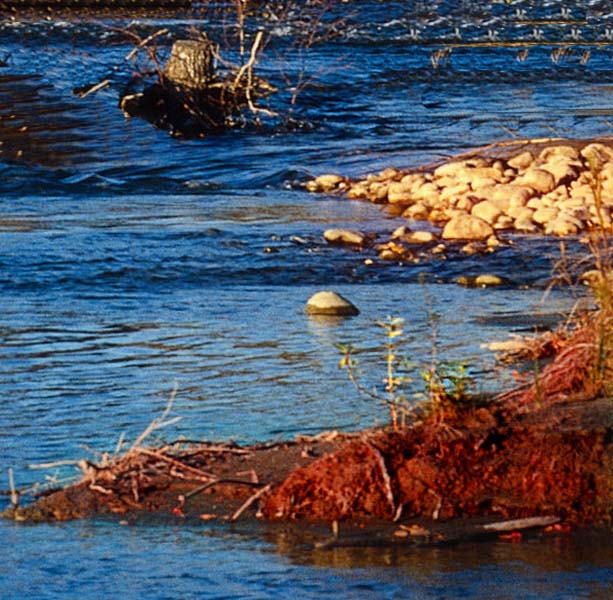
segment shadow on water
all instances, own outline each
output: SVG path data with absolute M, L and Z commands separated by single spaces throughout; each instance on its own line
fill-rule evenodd
M 88 119 L 80 117 L 82 106 L 62 100 L 54 91 L 53 86 L 45 82 L 41 76 L 0 74 L 0 136 L 2 143 L 0 150 L 0 159 L 45 167 L 65 167 L 76 164 L 91 161 L 94 155 L 91 146 L 91 140 L 81 131 L 88 128 Z

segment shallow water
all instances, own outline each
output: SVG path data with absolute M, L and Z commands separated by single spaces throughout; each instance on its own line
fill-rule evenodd
M 116 107 L 122 74 L 114 75 L 112 86 L 79 101 L 71 90 L 106 76 L 131 48 L 107 26 L 126 24 L 130 19 L 4 19 L 0 24 L 0 57 L 11 54 L 0 74 L 0 387 L 0 446 L 3 470 L 13 466 L 18 486 L 75 473 L 69 468 L 41 472 L 27 467 L 34 463 L 81 458 L 114 449 L 121 434 L 133 440 L 164 407 L 176 382 L 175 411 L 183 420 L 162 433 L 166 439 L 179 437 L 261 441 L 331 428 L 355 429 L 385 420 L 383 408 L 359 397 L 337 368 L 336 342 L 350 342 L 364 349 L 359 356 L 367 383 L 380 383 L 381 332 L 374 321 L 392 313 L 407 319 L 407 354 L 418 362 L 430 359 L 429 310 L 439 313 L 438 352 L 452 360 L 468 364 L 483 391 L 510 384 L 509 372 L 497 368 L 479 344 L 536 326 L 569 309 L 573 301 L 567 291 L 542 295 L 558 250 L 555 242 L 526 238 L 488 258 L 458 258 L 415 265 L 363 264 L 369 255 L 328 248 L 321 235 L 329 226 L 347 226 L 385 234 L 401 223 L 368 204 L 306 194 L 298 185 L 312 174 L 332 171 L 355 175 L 388 167 L 417 165 L 496 140 L 559 135 L 586 137 L 609 134 L 612 114 L 613 42 L 608 43 L 613 17 L 606 3 L 582 2 L 560 17 L 558 3 L 488 3 L 488 9 L 439 1 L 428 3 L 361 2 L 346 26 L 345 37 L 313 49 L 310 68 L 321 73 L 319 85 L 302 94 L 298 116 L 310 125 L 296 132 L 273 126 L 260 133 L 245 131 L 198 140 L 178 140 L 140 120 L 125 119 Z M 605 598 L 613 581 L 610 539 L 584 538 L 399 551 L 369 549 L 316 553 L 275 530 L 140 524 L 127 528 L 111 520 L 32 527 L 0 523 L 9 557 L 0 564 L 0 596 L 49 598 L 106 597 L 120 590 L 124 598 L 309 597 L 472 597 Z M 332 287 L 357 303 L 360 316 L 333 324 L 306 317 L 302 309 L 310 293 Z M 509 278 L 509 286 L 494 290 L 465 289 L 452 283 L 458 275 L 496 272 Z M 138 30 L 147 35 L 165 25 L 175 32 L 191 24 L 188 16 L 143 21 Z M 552 55 L 559 40 L 568 40 L 574 28 L 581 32 L 572 54 Z M 275 43 L 282 49 L 289 39 L 280 27 Z M 436 50 L 453 49 L 436 64 Z M 290 56 L 286 69 L 299 69 Z

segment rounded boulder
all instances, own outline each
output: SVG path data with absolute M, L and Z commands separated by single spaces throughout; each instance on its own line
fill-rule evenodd
M 359 309 L 352 303 L 341 295 L 333 291 L 320 291 L 311 296 L 308 300 L 306 305 L 305 312 L 310 315 L 343 316 L 353 316 L 359 314 Z
M 482 219 L 473 215 L 464 214 L 460 214 L 448 221 L 444 228 L 442 235 L 442 239 L 453 240 L 482 240 L 486 239 L 494 233 L 492 226 Z

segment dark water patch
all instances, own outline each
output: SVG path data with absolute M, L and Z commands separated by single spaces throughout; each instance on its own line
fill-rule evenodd
M 79 115 L 81 107 L 69 104 L 53 96 L 53 88 L 43 82 L 39 76 L 30 77 L 5 75 L 0 77 L 0 135 L 2 142 L 0 149 L 0 159 L 53 167 L 59 165 L 74 164 L 91 160 L 92 153 L 86 146 L 86 137 L 79 130 L 87 127 L 87 120 Z
M 476 317 L 475 322 L 490 325 L 497 326 L 509 330 L 530 335 L 536 332 L 552 330 L 559 326 L 564 319 L 566 315 L 558 313 L 551 313 L 525 314 L 513 312 L 501 312 L 499 313 Z
M 452 283 L 460 277 L 492 273 L 504 278 L 507 286 L 518 288 L 526 286 L 544 288 L 549 285 L 556 249 L 552 244 L 533 244 L 531 248 L 506 248 L 489 255 L 466 256 L 458 250 L 451 252 L 445 260 L 425 254 L 418 264 L 408 262 L 378 261 L 376 254 L 369 252 L 358 253 L 329 247 L 323 242 L 305 240 L 306 244 L 292 242 L 291 236 L 277 240 L 252 232 L 244 240 L 228 233 L 216 232 L 212 235 L 206 233 L 142 238 L 131 233 L 129 245 L 123 251 L 116 247 L 114 256 L 86 256 L 86 247 L 107 245 L 104 241 L 72 240 L 75 262 L 61 260 L 39 244 L 38 251 L 39 257 L 28 270 L 19 269 L 19 264 L 31 258 L 19 258 L 11 271 L 0 277 L 0 288 L 6 291 L 35 292 L 39 290 L 55 291 L 68 290 L 72 293 L 94 295 L 103 298 L 121 291 L 162 293 L 166 290 L 220 286 L 239 287 L 257 284 L 286 286 L 310 284 L 325 286 L 346 283 L 378 283 L 395 282 L 416 283 L 425 277 L 427 281 Z M 206 247 L 190 248 L 194 240 L 200 240 Z M 53 238 L 50 243 L 57 246 L 61 239 Z M 374 260 L 376 264 L 365 264 L 366 259 Z M 83 255 L 76 259 L 82 249 Z

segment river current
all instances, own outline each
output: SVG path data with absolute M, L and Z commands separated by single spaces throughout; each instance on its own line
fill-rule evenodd
M 385 408 L 359 396 L 339 370 L 337 342 L 360 346 L 360 365 L 370 386 L 382 380 L 382 332 L 376 321 L 392 314 L 406 319 L 406 354 L 417 363 L 428 362 L 432 348 L 430 314 L 438 314 L 437 353 L 456 364 L 466 364 L 482 392 L 512 384 L 512 378 L 480 344 L 551 324 L 573 306 L 570 290 L 545 291 L 559 250 L 557 241 L 525 238 L 491 256 L 459 257 L 408 265 L 364 261 L 376 255 L 327 247 L 321 235 L 326 228 L 339 226 L 386 234 L 402 222 L 371 204 L 303 191 L 307 178 L 330 171 L 355 176 L 389 167 L 417 166 L 496 141 L 559 136 L 582 138 L 610 135 L 613 118 L 613 11 L 607 2 L 495 2 L 366 2 L 339 3 L 343 34 L 311 48 L 306 65 L 316 81 L 298 96 L 295 128 L 276 123 L 192 140 L 173 137 L 142 120 L 125 118 L 117 106 L 131 44 L 117 29 L 130 28 L 143 37 L 167 27 L 171 34 L 159 40 L 161 51 L 188 28 L 219 28 L 195 15 L 91 16 L 6 14 L 0 22 L 0 174 L 0 489 L 8 488 L 7 468 L 13 468 L 17 487 L 75 476 L 72 466 L 33 470 L 37 464 L 93 457 L 137 437 L 176 392 L 172 414 L 182 420 L 160 433 L 163 437 L 261 442 L 329 429 L 353 430 L 385 422 Z M 146 522 L 129 525 L 102 520 L 27 527 L 1 521 L 0 597 L 5 598 L 319 598 L 609 598 L 613 580 L 613 543 L 595 535 L 429 549 L 357 549 L 313 552 L 278 528 Z M 298 23 L 273 23 L 272 50 L 261 59 L 261 73 L 282 85 L 281 73 L 300 73 L 303 58 L 289 48 Z M 361 315 L 334 323 L 305 316 L 305 300 L 320 289 L 334 289 L 354 301 Z M 497 289 L 464 288 L 453 282 L 461 274 L 499 273 L 509 284 Z M 112 84 L 81 99 L 72 90 L 108 78 Z

